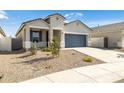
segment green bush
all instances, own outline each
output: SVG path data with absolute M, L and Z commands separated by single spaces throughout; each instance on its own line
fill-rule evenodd
M 58 56 L 59 56 L 60 48 L 60 41 L 59 37 L 54 37 L 51 43 L 50 42 L 50 47 L 52 54 L 53 57 Z
M 87 56 L 83 58 L 83 61 L 88 62 L 92 62 L 92 58 L 88 56 Z
M 51 48 L 42 48 L 41 50 L 45 52 L 51 52 Z
M 37 51 L 37 49 L 36 42 L 32 43 L 32 46 L 30 50 L 31 54 L 32 55 L 36 55 Z

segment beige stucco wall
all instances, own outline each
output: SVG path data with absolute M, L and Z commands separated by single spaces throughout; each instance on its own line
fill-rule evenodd
M 91 38 L 98 37 L 107 37 L 108 39 L 108 46 L 111 47 L 120 47 L 122 46 L 118 43 L 121 43 L 122 39 L 121 41 L 121 31 L 116 31 L 118 32 L 94 32 L 91 34 Z
M 5 38 L 1 38 L 0 41 L 0 51 L 11 51 L 12 47 L 11 49 L 12 43 L 11 43 L 12 41 L 11 37 L 3 37 Z
M 64 25 L 64 18 L 62 18 L 62 17 L 58 15 L 53 15 L 55 16 L 51 16 L 50 19 L 50 26 L 54 29 L 63 29 Z M 58 21 L 57 19 L 58 17 Z
M 98 37 L 94 38 L 91 38 L 91 47 L 93 47 L 104 48 L 104 37 Z
M 91 30 L 84 25 L 80 22 L 79 21 L 75 21 L 75 22 L 70 23 L 66 25 L 65 26 L 65 33 L 83 33 L 81 34 L 85 33 L 83 34 L 89 34 Z

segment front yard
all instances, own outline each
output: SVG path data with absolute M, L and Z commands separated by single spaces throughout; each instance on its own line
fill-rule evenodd
M 48 52 L 42 52 L 39 50 L 37 54 L 32 56 L 31 57 L 30 52 L 26 52 L 18 54 L 0 54 L 0 75 L 2 75 L 2 79 L 1 77 L 0 82 L 19 82 L 23 81 L 37 77 L 48 74 L 52 73 L 69 69 L 79 67 L 91 65 L 103 63 L 103 62 L 94 58 L 92 58 L 92 62 L 85 62 L 82 60 L 86 55 L 83 54 L 75 51 L 73 50 L 61 50 L 60 52 L 60 56 L 57 58 L 52 58 L 50 53 Z

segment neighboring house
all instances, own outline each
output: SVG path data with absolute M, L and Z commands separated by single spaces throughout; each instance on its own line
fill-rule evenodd
M 19 29 L 17 33 L 16 32 L 16 37 L 20 39 L 22 39 L 23 43 L 23 48 L 30 49 L 32 45 L 32 42 L 37 42 L 37 46 L 40 47 L 48 47 L 48 42 L 51 42 L 54 36 L 56 36 L 60 37 L 60 44 L 61 48 L 68 47 L 85 47 L 89 45 L 88 38 L 89 40 L 89 34 L 92 30 L 87 26 L 85 24 L 78 20 L 69 23 L 65 23 L 66 18 L 61 15 L 57 13 L 58 14 L 54 14 L 50 15 L 43 19 L 41 18 L 36 19 L 32 20 L 22 23 L 22 24 Z
M 11 51 L 11 39 L 8 37 L 6 37 L 5 33 L 1 27 L 0 28 L 0 51 Z
M 2 28 L 0 26 L 0 38 L 6 37 L 6 36 Z
M 97 26 L 99 27 L 92 28 L 93 30 L 91 34 L 91 46 L 95 47 L 110 48 L 123 48 L 124 46 L 124 22 L 120 22 L 122 23 L 117 23 L 101 26 Z

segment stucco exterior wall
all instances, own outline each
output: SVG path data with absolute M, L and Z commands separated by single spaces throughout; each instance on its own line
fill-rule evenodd
M 118 32 L 105 32 L 107 33 L 103 32 L 95 32 L 94 34 L 94 31 L 91 35 L 91 38 L 103 37 L 107 37 L 108 39 L 108 47 L 112 48 L 116 47 L 120 47 L 120 44 L 118 44 L 122 42 L 121 33 L 121 31 L 116 31 Z
M 81 34 L 85 33 L 83 34 L 89 34 L 91 30 L 82 24 L 78 21 L 75 21 L 75 22 L 67 24 L 66 26 L 65 24 L 65 33 L 83 33 Z
M 93 47 L 104 48 L 104 37 L 99 37 L 95 38 L 91 38 L 91 47 Z
M 11 51 L 12 49 L 12 41 L 11 37 L 5 37 L 1 39 L 0 40 L 0 51 Z
M 50 26 L 54 29 L 63 29 L 64 25 L 64 19 L 58 15 L 53 15 L 55 16 L 51 16 L 50 19 Z

